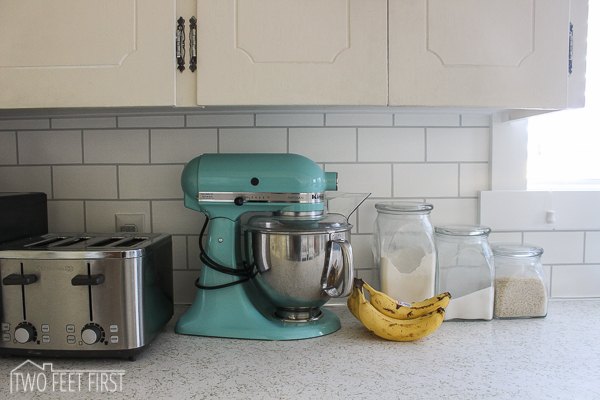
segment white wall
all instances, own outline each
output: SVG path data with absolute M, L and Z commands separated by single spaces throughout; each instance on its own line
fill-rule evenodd
M 44 191 L 49 197 L 50 231 L 114 231 L 114 213 L 141 213 L 145 215 L 147 231 L 173 234 L 176 302 L 191 302 L 195 291 L 193 284 L 199 267 L 197 242 L 202 216 L 183 207 L 179 178 L 184 164 L 195 155 L 206 152 L 292 152 L 306 155 L 322 165 L 326 170 L 339 172 L 339 190 L 345 192 L 372 192 L 372 196 L 350 221 L 355 225 L 352 238 L 358 274 L 378 284 L 370 251 L 372 223 L 376 215 L 374 202 L 395 199 L 425 200 L 433 203 L 432 222 L 437 225 L 452 223 L 474 224 L 479 222 L 479 192 L 490 189 L 490 115 L 486 113 L 443 111 L 429 112 L 388 108 L 272 109 L 249 110 L 235 108 L 212 110 L 163 110 L 145 111 L 112 110 L 44 112 L 10 114 L 4 111 L 0 117 L 0 191 Z M 571 296 L 585 295 L 600 296 L 600 290 L 578 292 L 575 286 L 558 293 Z M 562 269 L 554 276 L 548 276 L 554 286 L 557 280 L 568 279 Z M 521 238 L 522 232 L 504 231 L 501 238 Z M 600 268 L 594 268 L 593 276 L 597 281 Z M 593 241 L 598 232 L 588 236 Z

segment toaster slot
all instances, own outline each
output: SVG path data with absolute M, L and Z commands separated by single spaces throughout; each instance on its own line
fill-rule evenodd
M 71 246 L 88 240 L 91 238 L 89 237 L 77 237 L 70 240 L 57 243 L 53 246 L 54 248 Z
M 147 240 L 149 238 L 143 237 L 131 237 L 133 238 L 129 238 L 124 241 L 118 243 L 118 247 L 131 247 Z
M 47 247 L 52 244 L 57 243 L 70 238 L 65 236 L 60 236 L 62 237 L 54 237 L 50 238 L 40 241 L 26 245 L 23 247 L 30 248 L 42 248 Z
M 105 247 L 110 246 L 124 239 L 123 237 L 109 237 L 111 238 L 106 238 L 99 241 L 90 245 L 89 247 Z

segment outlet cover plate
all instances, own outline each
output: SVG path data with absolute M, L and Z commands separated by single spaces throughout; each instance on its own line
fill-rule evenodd
M 145 214 L 115 214 L 115 232 L 145 232 Z

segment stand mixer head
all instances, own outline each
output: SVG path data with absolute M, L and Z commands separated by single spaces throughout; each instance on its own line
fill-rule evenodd
M 305 157 L 294 154 L 204 154 L 193 159 L 185 167 L 181 178 L 185 206 L 206 214 L 209 224 L 205 249 L 202 243 L 202 232 L 200 236 L 201 259 L 203 266 L 196 284 L 198 290 L 193 305 L 180 317 L 175 332 L 194 335 L 254 339 L 281 340 L 309 338 L 334 332 L 340 327 L 339 318 L 327 310 L 321 310 L 320 306 L 332 296 L 344 296 L 348 294 L 352 279 L 352 257 L 349 239 L 351 225 L 339 220 L 330 221 L 325 210 L 325 191 L 337 189 L 337 173 L 324 172 L 317 164 Z M 241 216 L 247 213 L 263 213 L 256 219 L 251 218 L 246 228 L 246 261 L 241 256 Z M 306 290 L 299 290 L 299 286 L 306 286 Z M 264 213 L 270 213 L 273 217 L 266 217 Z

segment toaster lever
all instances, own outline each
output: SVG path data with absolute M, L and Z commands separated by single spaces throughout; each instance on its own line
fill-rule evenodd
M 77 275 L 72 278 L 71 282 L 73 286 L 90 286 L 103 284 L 105 280 L 105 276 L 102 274 L 95 274 L 93 275 Z
M 37 276 L 33 274 L 11 274 L 7 276 L 2 281 L 4 285 L 28 285 L 33 283 L 37 281 Z

